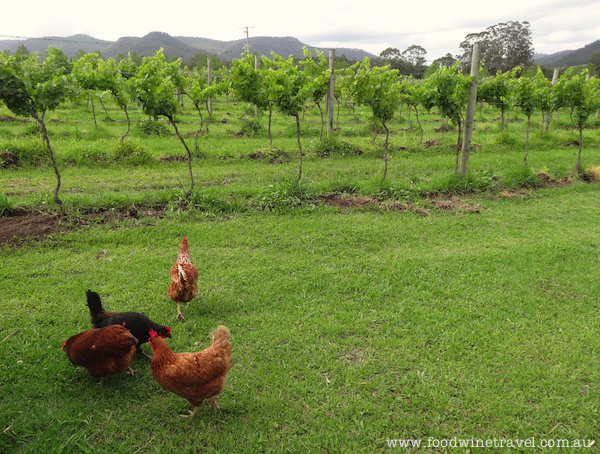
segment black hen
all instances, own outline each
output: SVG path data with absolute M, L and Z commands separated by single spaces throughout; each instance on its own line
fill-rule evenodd
M 143 352 L 140 347 L 141 344 L 148 342 L 150 329 L 152 329 L 157 332 L 159 336 L 163 338 L 170 337 L 171 329 L 167 326 L 159 325 L 153 321 L 143 313 L 137 312 L 114 312 L 104 310 L 98 293 L 86 290 L 87 302 L 90 311 L 91 321 L 94 328 L 100 328 L 112 325 L 124 325 L 130 331 L 132 335 L 138 339 L 137 349 L 137 353 L 141 353 L 150 358 L 150 356 Z

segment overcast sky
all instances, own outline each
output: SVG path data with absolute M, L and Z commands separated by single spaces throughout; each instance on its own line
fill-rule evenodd
M 472 0 L 459 1 L 423 0 L 400 1 L 378 0 L 305 0 L 290 2 L 267 0 L 244 1 L 232 0 L 154 2 L 134 0 L 110 0 L 83 3 L 79 0 L 32 0 L 17 7 L 17 13 L 1 15 L 0 39 L 17 37 L 68 36 L 81 33 L 100 39 L 113 41 L 124 36 L 140 37 L 152 31 L 164 32 L 174 36 L 193 36 L 227 41 L 245 38 L 246 25 L 250 36 L 293 36 L 308 45 L 329 48 L 344 47 L 359 48 L 378 55 L 389 46 L 402 51 L 412 45 L 421 45 L 427 52 L 426 58 L 431 61 L 448 53 L 454 56 L 459 53 L 459 45 L 469 33 L 481 32 L 490 26 L 509 21 L 530 22 L 535 53 L 549 54 L 563 50 L 575 50 L 600 39 L 600 2 L 596 0 L 506 0 L 489 3 Z

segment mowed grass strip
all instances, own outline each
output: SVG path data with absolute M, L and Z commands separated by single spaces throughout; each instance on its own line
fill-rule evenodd
M 0 252 L 0 355 L 0 445 L 5 452 L 388 452 L 388 439 L 514 438 L 594 440 L 598 433 L 599 365 L 598 359 L 600 256 L 598 186 L 593 184 L 534 192 L 522 198 L 481 197 L 471 202 L 481 204 L 480 212 L 433 210 L 428 217 L 410 212 L 315 209 L 280 215 L 270 213 L 210 218 L 183 216 L 154 221 L 87 227 Z M 88 288 L 99 292 L 109 310 L 139 310 L 174 330 L 168 345 L 175 351 L 194 351 L 210 345 L 210 331 L 222 323 L 231 329 L 234 366 L 216 412 L 206 404 L 192 421 L 178 418 L 191 407 L 185 400 L 165 391 L 153 380 L 147 359 L 135 358 L 136 375 L 108 376 L 100 387 L 87 372 L 70 364 L 61 350 L 62 341 L 90 326 L 84 294 Z M 167 299 L 169 272 L 182 236 L 188 237 L 192 258 L 200 272 L 198 297 L 183 312 L 187 320 L 175 323 L 175 305 Z M 440 452 L 424 442 L 420 452 Z

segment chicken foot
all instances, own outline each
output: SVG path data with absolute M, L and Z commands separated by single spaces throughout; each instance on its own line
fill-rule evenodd
M 216 398 L 219 396 L 214 396 L 210 398 L 209 399 L 209 403 L 212 408 L 216 408 L 220 409 L 220 407 L 216 401 Z
M 217 409 L 215 408 L 221 409 L 216 401 L 217 396 L 214 396 L 209 398 L 209 403 L 211 407 Z M 180 415 L 178 416 L 186 418 L 188 417 L 193 418 L 197 413 L 199 409 L 199 406 L 196 406 L 193 411 L 189 411 L 190 415 Z
M 186 418 L 188 417 L 193 418 L 197 413 L 199 409 L 199 406 L 196 406 L 193 411 L 194 412 L 190 411 L 188 412 L 191 414 L 187 415 L 180 415 L 178 416 Z
M 176 317 L 176 321 L 180 319 L 183 321 L 185 319 L 180 310 L 180 304 L 178 301 L 177 306 L 177 308 L 178 312 Z

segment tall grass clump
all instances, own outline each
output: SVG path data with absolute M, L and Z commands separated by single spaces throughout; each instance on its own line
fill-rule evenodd
M 165 123 L 159 120 L 146 119 L 139 122 L 138 125 L 139 130 L 145 135 L 149 136 L 168 137 L 172 135 L 172 131 Z
M 335 137 L 331 137 L 323 140 L 323 141 L 316 144 L 313 148 L 317 156 L 325 158 L 333 155 L 342 156 L 349 155 L 355 153 L 357 153 L 356 148 L 350 141 Z
M 126 163 L 132 165 L 143 165 L 148 163 L 151 159 L 151 155 L 144 147 L 140 141 L 133 139 L 125 139 L 127 140 L 115 142 L 113 151 L 114 159 L 117 161 Z
M 499 134 L 496 138 L 496 143 L 500 145 L 512 146 L 516 146 L 518 142 L 518 140 L 516 136 L 512 133 L 506 130 L 505 130 Z
M 37 137 L 41 138 L 42 136 L 41 126 L 37 123 L 31 123 L 24 127 L 21 133 L 22 136 L 33 137 Z M 48 136 L 52 136 L 54 133 L 48 128 L 47 132 Z
M 30 167 L 45 166 L 49 161 L 48 152 L 40 137 L 38 138 L 28 139 L 20 138 L 16 138 L 0 141 L 0 152 L 10 152 L 17 156 L 21 164 L 21 165 Z
M 415 201 L 420 198 L 424 191 L 420 186 L 411 181 L 407 183 L 395 181 L 382 180 L 378 178 L 370 181 L 361 191 L 364 195 L 367 195 L 383 201 Z
M 265 137 L 265 128 L 261 123 L 258 118 L 250 118 L 242 121 L 241 132 L 245 137 L 252 138 Z
M 489 172 L 485 171 L 480 173 L 471 172 L 464 176 L 458 174 L 442 175 L 431 180 L 428 189 L 432 192 L 440 192 L 438 193 L 450 192 L 458 194 L 465 194 L 477 192 L 482 192 L 493 189 L 495 185 L 496 177 Z
M 238 197 L 228 196 L 224 196 L 216 191 L 212 188 L 207 188 L 197 189 L 195 188 L 189 196 L 185 199 L 189 209 L 199 211 L 205 213 L 218 215 L 240 213 L 246 210 L 247 206 L 244 200 Z M 180 206 L 184 204 L 183 199 L 181 198 L 182 203 L 178 203 Z
M 4 193 L 0 193 L 0 217 L 8 215 L 11 212 L 15 205 L 15 201 L 9 197 L 9 196 Z
M 528 188 L 534 188 L 539 186 L 539 180 L 536 174 L 532 168 L 528 166 L 527 167 L 523 166 L 508 170 L 504 175 L 502 179 L 502 183 L 507 189 Z
M 314 207 L 317 196 L 316 192 L 312 184 L 306 177 L 299 180 L 296 178 L 286 176 L 277 182 L 269 185 L 260 192 L 256 199 L 259 208 L 268 211 L 279 211 L 283 212 L 304 207 Z
M 64 153 L 63 157 L 64 161 L 67 165 L 92 165 L 100 163 L 108 163 L 114 159 L 112 154 L 105 144 L 95 142 L 93 143 L 88 143 L 72 148 Z
M 266 147 L 258 151 L 271 163 L 289 163 L 292 159 L 289 152 L 277 147 L 272 146 L 270 147 Z

